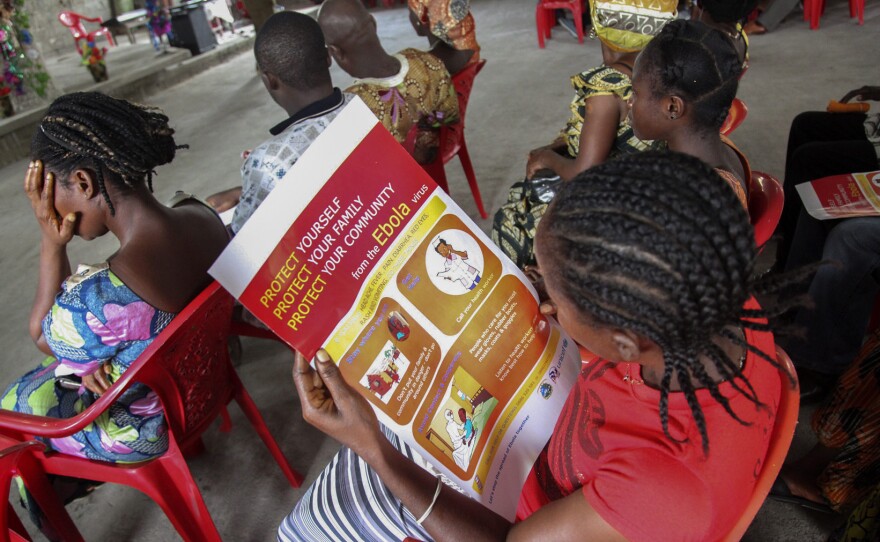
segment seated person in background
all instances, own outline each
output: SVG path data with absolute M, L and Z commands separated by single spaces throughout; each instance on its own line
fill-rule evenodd
M 832 175 L 873 171 L 880 167 L 880 113 L 867 114 L 863 112 L 823 112 L 802 112 L 792 121 L 787 146 L 784 183 L 785 203 L 777 231 L 781 237 L 777 250 L 777 265 L 780 269 L 786 263 L 803 206 L 795 188 L 798 184 Z M 861 102 L 869 100 L 880 101 L 880 86 L 864 86 L 847 93 L 839 102 L 846 104 L 855 99 Z
M 142 107 L 98 93 L 76 93 L 60 97 L 52 103 L 31 140 L 32 161 L 25 176 L 25 187 L 42 233 L 38 287 L 30 318 L 30 333 L 38 348 L 48 356 L 37 368 L 14 381 L 2 395 L 2 408 L 35 415 L 68 418 L 82 412 L 118 379 L 182 309 L 212 281 L 206 271 L 227 244 L 229 235 L 213 209 L 189 196 L 177 197 L 178 205 L 168 208 L 152 196 L 152 173 L 156 167 L 173 161 L 177 148 L 167 117 L 155 108 Z M 136 462 L 158 457 L 166 451 L 168 443 L 162 408 L 154 392 L 137 383 L 121 396 L 112 409 L 74 436 L 45 443 L 58 452 L 106 462 Z M 71 270 L 66 247 L 75 235 L 90 241 L 109 232 L 119 240 L 120 248 L 103 263 L 79 266 L 75 274 Z
M 830 397 L 812 415 L 812 427 L 818 442 L 807 454 L 794 461 L 786 462 L 770 494 L 775 499 L 816 510 L 844 512 L 856 505 L 876 489 L 880 479 L 880 378 L 880 333 L 874 332 L 842 375 Z M 859 539 L 865 541 L 878 539 L 866 537 Z
M 738 56 L 742 65 L 742 74 L 748 68 L 748 52 L 749 44 L 747 36 L 743 29 L 742 21 L 753 11 L 758 3 L 758 0 L 701 0 L 691 9 L 691 20 L 697 20 L 721 31 L 732 40 Z
M 603 26 L 611 31 L 599 34 L 603 60 L 603 64 L 585 71 L 570 78 L 575 94 L 570 106 L 571 117 L 557 140 L 546 146 L 532 150 L 529 154 L 526 177 L 530 179 L 540 170 L 550 170 L 564 180 L 569 180 L 581 172 L 614 156 L 648 149 L 651 142 L 641 140 L 633 133 L 627 107 L 632 91 L 631 75 L 634 63 L 641 50 L 649 40 L 661 30 L 666 20 L 673 20 L 676 1 L 665 11 L 657 12 L 657 20 L 644 28 L 647 34 L 624 31 L 627 18 L 610 13 Z
M 748 188 L 751 172 L 747 159 L 719 130 L 726 117 L 737 90 L 741 64 L 731 40 L 721 32 L 697 21 L 676 20 L 668 24 L 645 48 L 635 64 L 633 75 L 633 91 L 630 105 L 633 129 L 638 138 L 665 141 L 670 150 L 693 155 L 712 166 L 736 194 L 743 206 L 748 209 Z
M 783 346 L 794 362 L 801 378 L 801 391 L 803 399 L 829 391 L 838 376 L 845 371 L 855 357 L 862 343 L 880 287 L 880 217 L 871 216 L 819 221 L 802 209 L 786 264 L 786 269 L 795 269 L 821 261 L 831 262 L 818 268 L 810 283 L 809 294 L 814 306 L 798 310 L 794 316 L 795 324 L 804 331 L 802 336 L 789 338 Z
M 551 439 L 538 458 L 520 497 L 519 522 L 513 524 L 451 489 L 409 458 L 418 457 L 395 436 L 386 436 L 367 402 L 345 382 L 325 351 L 318 351 L 315 373 L 302 356 L 297 356 L 293 374 L 305 419 L 345 445 L 279 527 L 278 540 L 400 540 L 408 535 L 423 540 L 601 540 L 605 541 L 718 540 L 740 519 L 756 483 L 755 467 L 763 462 L 779 399 L 782 374 L 775 360 L 774 339 L 753 296 L 756 291 L 777 291 L 790 277 L 772 278 L 756 284 L 752 279 L 756 250 L 748 217 L 732 192 L 707 165 L 693 157 L 677 153 L 644 152 L 625 156 L 596 166 L 561 187 L 539 226 L 537 251 L 546 287 L 562 327 L 591 353 L 557 420 Z
M 474 19 L 469 9 L 469 0 L 408 0 L 410 21 L 417 34 L 428 39 L 430 53 L 441 60 L 451 75 L 455 75 L 465 67 L 480 61 L 480 47 L 476 40 Z
M 262 82 L 273 100 L 290 116 L 269 130 L 272 137 L 247 154 L 241 167 L 242 186 L 214 194 L 207 200 L 219 211 L 225 211 L 237 205 L 230 228 L 236 234 L 278 182 L 311 144 L 335 118 L 352 96 L 333 87 L 329 70 L 330 62 L 321 28 L 311 17 L 295 12 L 281 12 L 271 16 L 260 29 L 255 40 L 254 51 Z
M 431 54 L 410 48 L 390 56 L 381 45 L 377 32 L 375 19 L 369 14 L 360 0 L 326 0 L 321 6 L 318 21 L 326 37 L 330 54 L 341 68 L 356 79 L 347 91 L 360 97 L 399 143 L 404 143 L 411 129 L 416 126 L 417 134 L 412 154 L 419 163 L 428 163 L 434 160 L 439 143 L 438 128 L 442 124 L 458 121 L 458 100 L 448 72 L 441 62 Z
M 787 16 L 794 11 L 800 0 L 766 0 L 761 3 L 767 5 L 762 8 L 761 12 L 755 20 L 747 23 L 744 28 L 745 32 L 749 34 L 759 35 L 776 29 Z

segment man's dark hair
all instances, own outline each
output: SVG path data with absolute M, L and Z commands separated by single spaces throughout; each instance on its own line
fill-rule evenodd
M 46 167 L 54 172 L 60 183 L 65 183 L 73 169 L 82 168 L 93 171 L 99 189 L 112 215 L 116 211 L 105 188 L 108 181 L 121 188 L 130 187 L 145 181 L 152 191 L 152 176 L 156 167 L 172 161 L 177 149 L 187 147 L 176 145 L 167 117 L 157 108 L 141 106 L 94 92 L 80 92 L 61 96 L 50 105 L 32 139 L 31 154 L 33 159 L 42 161 Z
M 294 12 L 283 11 L 272 15 L 261 27 L 256 37 L 254 51 L 258 66 L 263 70 L 276 76 L 285 84 L 300 90 L 307 90 L 332 84 L 327 61 L 328 56 L 324 36 L 318 23 L 309 16 Z
M 733 23 L 740 22 L 754 10 L 759 0 L 699 0 L 700 8 L 709 13 L 714 21 L 720 23 Z

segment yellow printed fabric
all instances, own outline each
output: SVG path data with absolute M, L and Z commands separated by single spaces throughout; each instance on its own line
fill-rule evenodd
M 480 47 L 476 39 L 474 18 L 470 12 L 468 0 L 409 0 L 408 4 L 422 24 L 429 28 L 432 34 L 445 43 L 458 50 L 473 50 L 474 54 L 468 63 L 476 63 L 479 59 Z
M 399 142 L 404 143 L 412 126 L 419 125 L 424 127 L 426 132 L 433 133 L 431 129 L 447 123 L 458 122 L 458 100 L 448 72 L 440 60 L 428 53 L 411 48 L 394 55 L 400 62 L 401 68 L 398 74 L 385 78 L 357 79 L 347 91 L 360 97 L 380 121 Z
M 627 102 L 632 93 L 632 84 L 630 78 L 625 74 L 613 68 L 602 65 L 571 77 L 571 84 L 575 91 L 575 95 L 571 103 L 571 116 L 562 133 L 569 156 L 573 158 L 577 156 L 580 143 L 580 138 L 583 126 L 587 100 L 593 96 L 614 95 Z M 652 142 L 639 140 L 634 133 L 628 117 L 624 117 L 618 126 L 614 144 L 612 148 L 612 155 L 642 151 L 650 147 Z
M 590 0 L 591 15 L 594 31 L 601 40 L 614 50 L 626 52 L 641 51 L 652 37 L 658 34 L 664 25 L 676 18 L 678 0 Z

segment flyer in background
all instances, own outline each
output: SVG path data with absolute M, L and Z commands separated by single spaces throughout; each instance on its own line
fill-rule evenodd
M 356 99 L 342 111 L 288 172 L 244 226 L 210 270 L 211 274 L 277 335 L 309 358 L 322 346 L 330 353 L 347 382 L 369 400 L 382 423 L 388 426 L 468 495 L 512 521 L 526 476 L 548 439 L 581 366 L 578 348 L 554 321 L 539 313 L 537 295 L 526 278 L 403 149 L 362 102 Z
M 818 220 L 834 219 L 863 216 L 875 216 L 880 215 L 880 171 L 858 173 L 830 176 L 797 185 L 796 188 L 808 213 Z

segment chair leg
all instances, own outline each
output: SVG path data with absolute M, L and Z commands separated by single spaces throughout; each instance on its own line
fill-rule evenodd
M 811 7 L 810 10 L 810 29 L 814 30 L 818 29 L 822 10 L 823 8 L 822 4 L 822 0 L 810 0 Z
M 13 508 L 11 503 L 7 502 L 5 517 L 0 513 L 0 527 L 8 528 L 8 533 L 10 541 L 13 542 L 23 541 L 32 542 L 24 526 Z M 3 533 L 0 533 L 0 540 L 3 540 Z
M 137 471 L 136 478 L 131 485 L 145 493 L 159 505 L 185 542 L 221 542 L 221 538 L 205 504 L 202 496 L 178 446 L 172 439 L 165 454 Z
M 277 442 L 269 431 L 264 419 L 260 413 L 256 405 L 238 377 L 234 376 L 237 382 L 234 383 L 235 387 L 235 399 L 251 424 L 262 440 L 288 480 L 293 488 L 298 488 L 302 484 L 303 476 L 291 467 L 287 459 L 284 455 Z
M 470 158 L 467 149 L 466 142 L 462 133 L 461 147 L 458 153 L 459 158 L 480 215 L 484 219 L 488 218 L 482 199 Z
M 536 7 L 536 24 L 538 39 L 539 48 L 545 48 L 545 41 L 546 23 L 545 19 L 546 15 L 540 0 L 539 0 Z
M 581 9 L 582 4 L 579 4 L 580 0 L 577 0 L 575 9 L 572 10 L 575 21 L 576 32 L 577 32 L 578 41 L 581 45 L 584 41 L 583 18 L 582 7 Z
M 221 411 L 221 424 L 219 430 L 222 432 L 226 433 L 230 431 L 232 426 L 231 420 L 228 409 L 225 405 Z
M 18 470 L 26 487 L 57 534 L 66 542 L 84 542 L 83 538 L 67 512 L 64 506 L 42 469 L 36 466 L 33 459 L 25 459 L 18 465 Z

